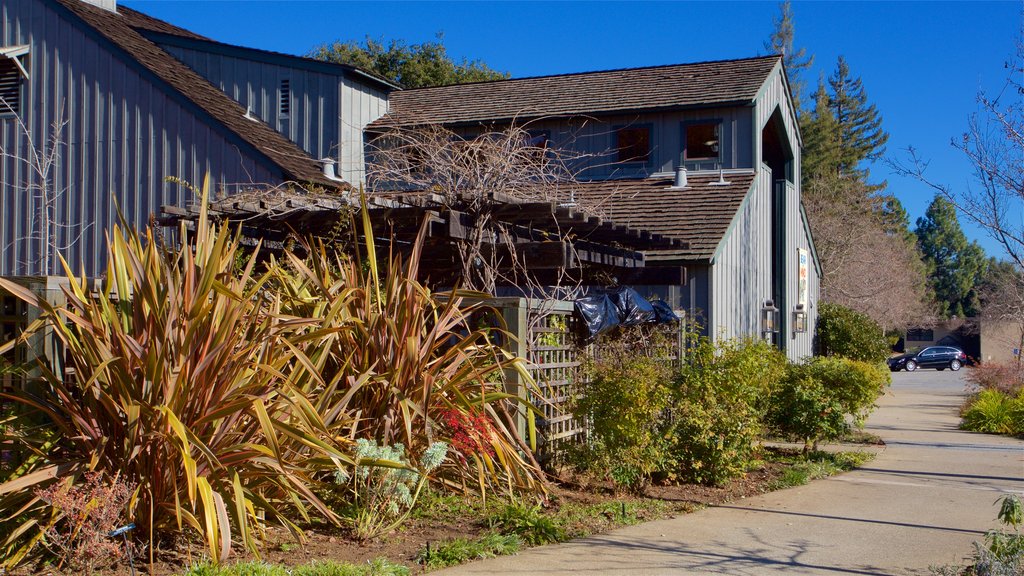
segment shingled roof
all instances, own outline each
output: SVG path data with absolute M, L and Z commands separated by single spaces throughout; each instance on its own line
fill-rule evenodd
M 176 91 L 192 102 L 282 170 L 286 178 L 298 181 L 314 182 L 336 189 L 340 183 L 324 178 L 320 163 L 284 136 L 264 123 L 245 118 L 245 109 L 205 79 L 143 36 L 134 26 L 147 30 L 179 35 L 186 31 L 134 11 L 127 10 L 122 14 L 109 11 L 78 0 L 57 0 L 57 2 Z
M 781 57 L 773 55 L 764 57 L 515 79 L 407 90 L 391 93 L 391 113 L 369 125 L 377 128 L 429 124 L 457 124 L 505 121 L 542 117 L 608 113 L 622 111 L 661 110 L 752 102 Z
M 726 185 L 718 185 L 719 174 L 690 175 L 686 189 L 672 189 L 672 178 L 597 181 L 578 184 L 576 195 L 580 202 L 597 208 L 610 219 L 618 223 L 683 241 L 689 244 L 686 249 L 648 252 L 647 259 L 651 261 L 679 260 L 688 261 L 707 261 L 711 259 L 754 182 L 754 172 L 725 174 Z

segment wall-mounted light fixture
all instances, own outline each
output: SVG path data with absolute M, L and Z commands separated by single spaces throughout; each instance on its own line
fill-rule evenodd
M 807 312 L 802 304 L 797 306 L 793 313 L 793 333 L 806 333 L 808 329 L 807 324 Z
M 762 335 L 765 336 L 774 333 L 778 331 L 778 320 L 777 316 L 779 311 L 772 300 L 769 299 L 764 301 L 761 311 L 761 327 Z

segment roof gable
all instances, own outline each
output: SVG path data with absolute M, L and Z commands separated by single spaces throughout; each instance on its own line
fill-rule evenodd
M 373 123 L 371 127 L 403 126 L 434 123 L 453 124 L 505 121 L 540 117 L 602 114 L 625 111 L 654 110 L 749 104 L 754 100 L 781 57 L 775 55 L 765 57 L 514 79 L 407 90 L 391 93 L 391 114 Z
M 174 91 L 196 106 L 283 172 L 287 178 L 338 187 L 340 183 L 324 178 L 320 163 L 280 133 L 262 122 L 246 118 L 246 111 L 236 102 L 198 74 L 150 41 L 132 27 L 131 22 L 148 29 L 158 26 L 159 20 L 147 17 L 142 20 L 134 10 L 127 16 L 101 9 L 77 0 L 55 0 L 63 7 L 154 75 Z

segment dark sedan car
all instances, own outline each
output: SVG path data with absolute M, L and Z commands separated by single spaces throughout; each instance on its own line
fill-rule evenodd
M 921 368 L 935 368 L 941 371 L 948 368 L 954 371 L 959 370 L 967 360 L 965 353 L 958 348 L 947 346 L 931 346 L 916 352 L 909 353 L 888 359 L 888 364 L 891 371 L 905 370 L 909 372 Z

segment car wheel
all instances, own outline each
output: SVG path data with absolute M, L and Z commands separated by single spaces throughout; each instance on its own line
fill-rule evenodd
M 950 369 L 954 371 L 958 371 L 961 367 L 962 365 L 960 361 L 958 360 L 952 360 L 950 364 Z
M 918 366 L 916 362 L 912 360 L 908 360 L 905 365 L 905 370 L 908 372 L 912 372 L 916 370 Z

